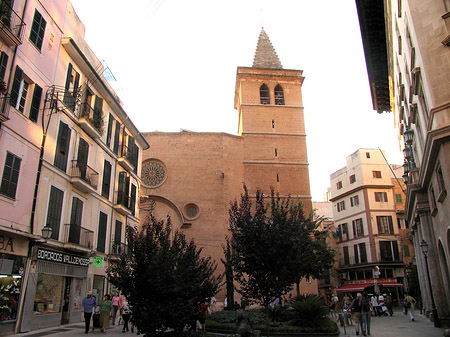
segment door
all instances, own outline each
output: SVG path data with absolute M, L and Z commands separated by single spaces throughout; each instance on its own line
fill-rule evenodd
M 89 145 L 84 139 L 80 138 L 79 140 L 79 144 L 77 160 L 77 166 L 80 171 L 80 178 L 84 180 L 86 180 L 87 165 L 88 159 L 89 149 Z
M 65 279 L 65 283 L 63 297 L 63 304 L 62 309 L 61 324 L 67 324 L 69 323 L 70 313 L 71 293 L 72 277 L 66 277 Z
M 71 217 L 68 241 L 69 242 L 77 244 L 80 244 L 81 226 L 83 203 L 79 198 L 75 197 L 73 197 Z

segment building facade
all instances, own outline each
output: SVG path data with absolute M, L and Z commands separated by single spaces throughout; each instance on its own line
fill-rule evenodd
M 433 302 L 439 318 L 448 324 L 450 320 L 450 228 L 447 220 L 450 214 L 450 202 L 448 194 L 450 175 L 450 84 L 449 80 L 450 76 L 450 2 L 446 0 L 392 0 L 381 2 L 367 2 L 357 0 L 357 5 L 371 88 L 384 87 L 388 90 L 371 93 L 375 103 L 381 97 L 390 102 L 389 106 L 378 110 L 394 112 L 405 157 L 405 172 L 404 179 L 407 184 L 407 192 L 405 208 L 405 218 L 414 237 L 417 264 L 424 308 L 426 313 L 431 315 L 433 311 Z M 375 49 L 379 50 L 384 55 L 377 60 L 372 56 Z M 422 248 L 428 248 L 426 255 L 422 253 Z M 430 272 L 430 283 L 427 279 Z M 377 78 L 378 84 L 372 79 Z
M 92 290 L 99 300 L 106 292 L 112 290 L 105 280 L 105 271 L 111 261 L 125 250 L 125 226 L 139 226 L 139 212 L 137 202 L 140 186 L 141 157 L 148 144 L 126 114 L 119 99 L 103 75 L 104 67 L 84 40 L 85 28 L 69 1 L 17 1 L 2 1 L 1 8 L 5 17 L 0 35 L 1 45 L 2 112 L 0 140 L 0 165 L 2 172 L 0 191 L 0 235 L 5 241 L 2 257 L 2 274 L 8 276 L 0 280 L 3 289 L 8 289 L 9 294 L 3 294 L 2 330 L 20 332 L 72 322 L 79 322 L 81 318 L 81 301 L 87 291 Z
M 404 199 L 400 184 L 392 173 L 391 168 L 385 161 L 384 153 L 377 149 L 360 149 L 347 157 L 347 165 L 330 175 L 331 187 L 331 199 L 335 224 L 339 266 L 339 275 L 342 285 L 337 289 L 338 293 L 365 291 L 372 293 L 391 293 L 394 301 L 398 301 L 406 288 L 405 253 L 403 246 L 410 247 L 399 234 L 405 227 L 401 212 Z
M 262 29 L 252 67 L 241 67 L 237 69 L 235 105 L 239 115 L 238 135 L 219 133 L 200 133 L 185 131 L 174 133 L 150 132 L 143 135 L 153 147 L 143 152 L 142 187 L 140 196 L 141 218 L 144 222 L 150 211 L 163 220 L 169 213 L 175 230 L 181 230 L 189 238 L 194 238 L 197 245 L 203 248 L 204 253 L 213 257 L 219 265 L 218 272 L 224 271 L 220 260 L 223 256 L 222 246 L 228 232 L 230 202 L 241 196 L 244 182 L 253 198 L 258 188 L 268 195 L 272 186 L 281 196 L 303 201 L 307 211 L 311 210 L 311 202 L 301 88 L 303 81 L 302 70 L 284 70 L 266 34 Z M 317 293 L 317 283 L 303 281 L 300 288 L 304 293 Z M 220 302 L 226 294 L 222 293 L 217 296 Z

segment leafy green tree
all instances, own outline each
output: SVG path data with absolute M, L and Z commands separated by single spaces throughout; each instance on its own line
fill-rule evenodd
M 183 234 L 177 231 L 173 232 L 169 216 L 165 226 L 164 221 L 157 221 L 152 214 L 146 223 L 139 229 L 127 227 L 128 253 L 120 256 L 118 263 L 106 272 L 111 283 L 124 293 L 133 309 L 133 320 L 138 329 L 148 336 L 156 336 L 162 334 L 170 328 L 174 329 L 178 335 L 182 335 L 184 329 L 195 321 L 195 316 L 198 310 L 197 301 L 214 295 L 219 288 L 221 277 L 214 275 L 217 265 L 210 257 L 201 257 L 202 248 L 198 250 L 193 240 L 188 242 Z
M 226 289 L 227 309 L 234 310 L 234 279 L 233 274 L 232 257 L 232 253 L 231 244 L 228 238 L 226 238 L 226 245 L 222 246 L 224 253 L 225 259 L 220 259 L 225 268 L 225 277 Z
M 232 204 L 229 211 L 230 219 L 230 229 L 232 236 L 231 240 L 233 252 L 233 268 L 235 279 L 239 285 L 238 291 L 250 301 L 258 303 L 264 306 L 266 311 L 266 329 L 268 335 L 269 321 L 269 306 L 274 300 L 290 291 L 298 273 L 291 268 L 297 265 L 296 261 L 301 254 L 302 242 L 300 216 L 302 209 L 299 203 L 295 204 L 276 196 L 272 190 L 270 202 L 267 206 L 262 193 L 259 189 L 256 193 L 254 212 L 251 211 L 253 206 L 250 200 L 245 184 L 239 205 L 236 199 Z

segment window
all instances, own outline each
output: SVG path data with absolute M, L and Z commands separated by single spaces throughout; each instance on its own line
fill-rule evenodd
M 3 172 L 2 179 L 0 187 L 0 193 L 10 198 L 15 199 L 18 181 L 20 169 L 21 162 L 21 158 L 7 151 Z
M 274 92 L 275 96 L 275 104 L 278 105 L 284 105 L 284 92 L 282 86 L 278 84 L 275 88 Z
M 350 184 L 353 184 L 356 180 L 355 174 L 354 174 L 350 176 L 349 179 Z
M 342 232 L 344 240 L 348 240 L 349 238 L 348 227 L 347 223 L 345 223 L 341 225 L 342 227 Z
M 61 121 L 60 123 L 57 141 L 55 157 L 54 162 L 54 166 L 60 169 L 65 172 L 67 168 L 67 163 L 69 151 L 70 139 L 71 131 L 68 125 Z
M 370 158 L 370 152 L 366 152 L 366 158 Z
M 268 87 L 266 84 L 262 84 L 260 88 L 260 103 L 263 104 L 270 104 L 269 88 Z
M 338 202 L 337 205 L 337 211 L 339 212 L 345 210 L 345 201 L 340 201 L 342 202 Z
M 336 187 L 338 190 L 342 188 L 342 181 L 338 181 L 336 184 Z
M 359 204 L 359 199 L 358 195 L 356 195 L 350 198 L 351 203 L 351 207 L 358 206 Z
M 10 95 L 10 104 L 18 110 L 23 113 L 25 108 L 26 98 L 28 92 L 28 88 L 29 84 L 24 78 L 23 70 L 18 66 L 16 68 Z
M 359 264 L 359 258 L 358 245 L 356 244 L 353 246 L 354 250 L 354 259 L 355 264 Z
M 63 276 L 51 275 L 44 273 L 39 272 L 35 274 L 37 279 L 35 296 L 33 308 L 33 315 L 39 315 L 54 314 L 62 311 L 63 293 L 65 279 Z M 45 299 L 45 302 L 42 300 Z
M 69 231 L 68 242 L 78 244 L 80 244 L 81 228 L 82 221 L 83 203 L 79 198 L 75 197 L 73 197 L 72 202 L 72 207 L 69 227 Z
M 30 120 L 36 123 L 38 118 L 39 111 L 42 95 L 42 89 L 39 85 L 35 84 L 34 87 L 33 95 L 31 105 L 29 116 Z
M 436 199 L 433 185 L 430 185 L 429 190 L 429 196 L 430 202 L 431 216 L 435 217 L 438 212 L 438 210 L 436 204 Z
M 360 219 L 353 220 L 352 223 L 353 231 L 353 235 L 355 238 L 364 236 L 363 222 L 361 217 Z
M 132 213 L 132 215 L 135 215 L 135 210 L 136 196 L 136 192 L 137 190 L 136 185 L 132 184 L 131 183 L 130 196 L 130 209 Z
M 438 190 L 438 196 L 437 198 L 438 202 L 442 203 L 444 201 L 447 194 L 444 181 L 443 173 L 440 165 L 439 164 L 436 170 L 436 174 Z
M 402 194 L 395 194 L 396 199 L 396 203 L 402 203 Z
M 275 122 L 273 118 L 272 121 L 272 128 L 275 128 Z
M 343 247 L 344 259 L 344 263 L 345 265 L 349 265 L 350 263 L 349 255 L 348 246 L 344 246 L 346 247 Z
M 279 179 L 279 175 L 277 172 L 276 176 L 277 182 L 281 181 Z
M 276 149 L 275 147 L 275 157 L 278 157 L 277 147 Z
M 46 23 L 46 22 L 40 13 L 36 10 L 35 11 L 33 22 L 31 28 L 30 36 L 29 38 L 32 43 L 40 50 L 41 50 L 42 45 L 45 31 Z
M 112 166 L 110 162 L 106 160 L 104 162 L 103 178 L 102 185 L 102 196 L 108 199 L 109 199 L 110 191 L 111 172 L 111 168 Z
M 372 171 L 373 174 L 373 178 L 382 178 L 381 171 Z
M 403 245 L 403 250 L 405 258 L 406 257 L 410 257 L 410 250 L 408 245 Z
M 84 180 L 86 180 L 87 167 L 89 151 L 89 144 L 82 138 L 80 138 L 79 141 L 78 151 L 76 165 L 79 171 L 79 177 Z
M 107 223 L 107 219 L 108 217 L 106 213 L 100 212 L 99 217 L 98 237 L 97 242 L 97 251 L 105 253 L 106 241 Z
M 79 85 L 80 77 L 79 73 L 74 69 L 71 63 L 69 63 L 66 77 L 64 97 L 63 96 L 63 101 L 67 107 L 73 111 L 75 111 L 76 101 L 77 103 Z
M 360 256 L 360 263 L 364 263 L 368 262 L 367 258 L 366 247 L 365 243 L 361 243 L 357 246 L 359 246 Z
M 120 122 L 116 120 L 115 127 L 114 141 L 113 152 L 117 155 L 118 155 L 119 147 L 120 135 L 120 131 L 121 127 Z
M 58 240 L 59 236 L 61 218 L 61 214 L 63 205 L 63 201 L 64 193 L 63 191 L 51 185 L 47 215 L 47 219 L 46 224 L 52 228 L 52 232 L 51 237 L 53 239 Z
M 7 67 L 8 60 L 8 56 L 5 52 L 1 52 L 0 57 L 0 80 L 4 80 L 5 78 L 6 71 Z
M 397 241 L 380 241 L 380 255 L 381 261 L 398 261 L 399 259 L 399 254 Z
M 394 234 L 393 224 L 392 220 L 392 216 L 378 216 L 376 217 L 377 221 L 378 233 L 381 234 Z
M 118 220 L 116 220 L 115 225 L 114 244 L 116 245 L 120 245 L 121 241 L 122 226 L 122 222 Z
M 375 196 L 375 201 L 378 202 L 386 202 L 388 201 L 387 196 L 387 192 L 374 192 Z
M 96 95 L 94 104 L 93 121 L 94 126 L 97 130 L 101 130 L 103 133 L 103 99 L 97 96 Z
M 111 144 L 112 131 L 115 119 L 114 118 L 112 114 L 110 112 L 109 116 L 108 125 L 107 133 L 106 144 L 109 148 Z
M 128 208 L 129 206 L 129 191 L 130 179 L 126 172 L 122 170 L 119 174 L 118 189 L 117 199 L 117 203 L 124 206 Z

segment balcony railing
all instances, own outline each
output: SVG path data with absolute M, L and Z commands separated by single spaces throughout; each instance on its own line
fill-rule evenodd
M 89 166 L 83 163 L 79 163 L 78 160 L 72 160 L 72 166 L 70 172 L 70 176 L 73 178 L 78 178 L 83 182 L 87 184 L 93 188 L 95 191 L 98 187 L 99 173 L 97 172 Z
M 80 115 L 79 118 L 85 118 L 96 130 L 100 135 L 102 135 L 104 131 L 104 126 L 103 113 L 101 110 L 97 110 L 93 108 L 87 103 L 83 103 L 81 107 Z
M 0 99 L 0 123 L 7 121 L 9 118 L 10 104 L 8 104 L 9 100 L 9 96 L 1 96 Z
M 10 5 L 10 2 L 4 0 L 0 0 L 0 37 L 11 46 L 17 46 L 21 44 L 23 36 L 25 24 L 18 14 L 14 11 Z
M 71 243 L 79 245 L 84 247 L 91 248 L 93 247 L 93 236 L 94 232 L 81 226 L 77 224 L 65 224 L 64 243 Z
M 362 262 L 360 258 L 357 262 L 354 256 L 350 256 L 347 261 L 343 258 L 340 258 L 339 261 L 339 265 L 340 267 L 347 266 L 363 264 L 367 264 L 368 263 L 367 259 L 363 259 Z
M 111 255 L 115 255 L 119 256 L 124 254 L 128 256 L 130 255 L 130 252 L 127 245 L 123 243 L 113 243 L 111 251 Z
M 137 162 L 136 158 L 136 154 L 134 150 L 123 144 L 121 153 L 118 159 L 124 168 L 130 171 L 133 171 L 135 167 L 134 168 L 134 163 Z

